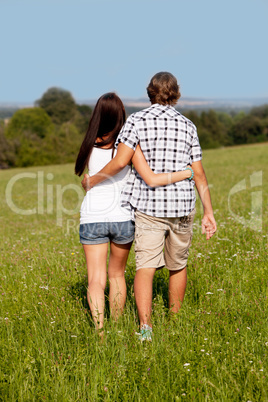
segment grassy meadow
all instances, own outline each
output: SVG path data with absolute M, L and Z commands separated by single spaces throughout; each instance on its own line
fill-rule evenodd
M 86 266 L 78 235 L 79 207 L 83 195 L 79 179 L 73 173 L 73 165 L 50 166 L 0 171 L 1 207 L 0 226 L 1 262 L 0 288 L 0 401 L 181 401 L 268 401 L 268 370 L 267 280 L 268 167 L 267 163 L 268 143 L 205 151 L 203 161 L 208 179 L 218 227 L 217 234 L 207 242 L 199 229 L 203 210 L 198 199 L 193 238 L 188 265 L 188 283 L 184 305 L 177 316 L 170 316 L 167 308 L 168 286 L 168 274 L 165 269 L 156 274 L 154 284 L 153 316 L 154 334 L 152 343 L 140 343 L 137 338 L 138 322 L 133 293 L 133 281 L 135 273 L 134 251 L 130 253 L 126 273 L 128 296 L 124 314 L 116 324 L 111 319 L 106 308 L 105 338 L 102 344 L 96 335 L 86 300 Z

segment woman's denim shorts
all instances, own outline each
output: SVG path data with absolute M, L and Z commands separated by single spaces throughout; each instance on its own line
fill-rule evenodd
M 133 221 L 129 220 L 130 221 L 118 222 L 101 222 L 80 224 L 79 236 L 80 234 L 80 241 L 82 244 L 89 245 L 108 243 L 109 241 L 118 244 L 126 244 L 132 242 L 134 239 L 135 225 Z

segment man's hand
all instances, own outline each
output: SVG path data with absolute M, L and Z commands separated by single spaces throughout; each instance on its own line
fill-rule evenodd
M 206 239 L 209 240 L 215 233 L 217 229 L 217 227 L 215 219 L 213 214 L 206 214 L 203 216 L 202 223 L 202 234 L 206 234 Z
M 84 174 L 84 177 L 81 183 L 82 186 L 86 192 L 90 190 L 91 189 L 90 182 L 90 176 L 88 174 Z

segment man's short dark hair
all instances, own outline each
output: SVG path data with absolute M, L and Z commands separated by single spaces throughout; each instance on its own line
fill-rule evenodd
M 180 97 L 181 96 L 178 83 L 176 78 L 172 74 L 168 72 L 159 72 L 153 76 L 147 88 L 147 93 L 152 104 L 157 103 L 163 105 L 175 105 Z

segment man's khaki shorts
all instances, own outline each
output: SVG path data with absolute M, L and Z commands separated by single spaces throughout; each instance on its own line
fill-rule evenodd
M 167 218 L 155 217 L 136 211 L 135 228 L 135 243 L 136 265 L 136 270 L 143 268 L 163 268 L 164 266 L 171 271 L 175 271 L 180 270 L 186 267 L 192 238 L 193 228 L 193 223 L 195 212 L 195 208 L 188 216 L 177 218 Z

